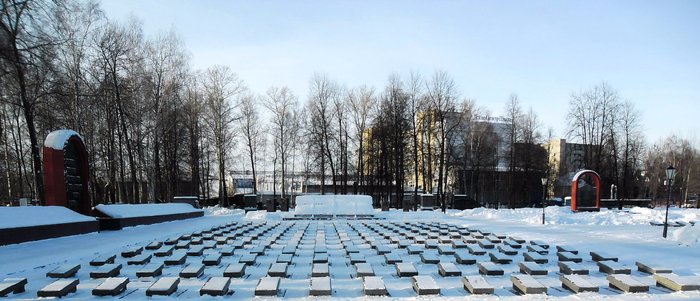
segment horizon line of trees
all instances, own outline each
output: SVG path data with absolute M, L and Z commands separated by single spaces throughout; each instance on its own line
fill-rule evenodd
M 516 94 L 509 96 L 502 115 L 511 122 L 496 125 L 474 117 L 491 115 L 488 111 L 463 95 L 449 73 L 439 70 L 427 78 L 412 70 L 407 76 L 391 73 L 383 90 L 368 86 L 346 87 L 322 72 L 310 76 L 307 99 L 300 101 L 290 88 L 273 86 L 263 93 L 251 91 L 230 67 L 217 65 L 203 70 L 192 70 L 189 51 L 176 32 L 164 31 L 153 37 L 144 37 L 142 24 L 135 18 L 124 23 L 107 20 L 97 1 L 0 0 L 0 160 L 0 202 L 5 204 L 23 197 L 44 200 L 41 154 L 42 138 L 56 129 L 72 129 L 83 135 L 88 149 L 92 203 L 138 203 L 170 200 L 175 195 L 194 195 L 220 199 L 221 206 L 227 206 L 227 194 L 235 192 L 227 180 L 233 171 L 252 171 L 254 193 L 258 190 L 256 177 L 259 170 L 273 170 L 273 194 L 287 197 L 293 184 L 289 174 L 304 174 L 304 182 L 319 180 L 321 193 L 366 193 L 399 206 L 406 190 L 416 197 L 418 191 L 435 192 L 438 204 L 444 206 L 448 193 L 467 194 L 475 199 L 492 198 L 495 206 L 502 202 L 511 208 L 529 205 L 529 200 L 542 196 L 538 175 L 548 176 L 550 185 L 564 176 L 549 159 L 550 150 L 541 146 L 555 137 L 551 128 L 544 133 L 537 114 L 531 108 L 524 111 Z M 632 101 L 622 99 L 608 83 L 602 83 L 584 91 L 572 93 L 569 102 L 567 138 L 590 147 L 570 169 L 591 168 L 602 174 L 604 185 L 617 185 L 619 199 L 661 194 L 658 183 L 669 164 L 679 169 L 674 187 L 685 200 L 700 189 L 700 155 L 698 141 L 674 136 L 651 146 L 646 143 L 640 116 Z

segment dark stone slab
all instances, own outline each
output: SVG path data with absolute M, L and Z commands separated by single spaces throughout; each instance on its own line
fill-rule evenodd
M 504 275 L 504 271 L 495 264 L 491 262 L 478 262 L 477 264 L 479 271 L 479 273 L 490 276 Z
M 244 276 L 245 272 L 246 264 L 238 263 L 234 264 L 230 264 L 225 270 L 223 274 L 224 277 L 232 277 L 239 278 Z
M 440 288 L 431 276 L 412 276 L 411 279 L 412 286 L 415 292 L 419 295 L 433 295 L 440 294 Z
M 149 255 L 143 254 L 132 258 L 128 258 L 130 259 L 126 261 L 126 264 L 131 265 L 141 265 L 149 263 L 153 257 L 153 255 L 147 254 Z
M 132 247 L 128 249 L 122 252 L 121 251 L 121 256 L 127 258 L 133 257 L 142 253 L 143 249 L 143 247 Z
M 577 263 L 571 262 L 559 262 L 558 264 L 561 273 L 569 275 L 573 274 L 578 275 L 587 275 L 589 274 L 589 270 L 581 265 Z
M 491 262 L 499 264 L 510 264 L 512 261 L 512 259 L 502 254 L 498 253 L 489 253 L 489 255 Z
M 63 297 L 69 294 L 77 291 L 77 287 L 79 283 L 79 279 L 60 279 L 52 283 L 37 291 L 37 297 Z
M 120 294 L 125 291 L 129 282 L 129 277 L 117 277 L 115 278 L 108 278 L 92 290 L 92 294 L 98 296 L 116 296 Z
M 168 257 L 164 260 L 164 264 L 167 265 L 180 265 L 185 263 L 187 255 L 184 253 L 177 253 Z
M 185 278 L 197 278 L 204 274 L 203 273 L 205 268 L 205 265 L 201 264 L 190 264 L 182 270 L 179 274 L 180 277 Z
M 220 263 L 222 259 L 222 254 L 217 253 L 213 253 L 205 256 L 205 257 L 202 261 L 203 264 L 207 266 L 214 266 L 220 264 Z
M 136 276 L 139 277 L 156 277 L 162 275 L 162 270 L 163 272 L 164 265 L 159 263 L 150 263 L 141 268 L 140 270 L 136 272 Z
M 4 297 L 11 293 L 17 294 L 25 291 L 25 286 L 28 282 L 26 278 L 9 278 L 3 280 L 0 284 L 0 297 Z
M 463 276 L 462 281 L 464 288 L 472 294 L 494 294 L 494 287 L 487 282 L 482 276 Z
M 54 278 L 69 278 L 74 276 L 80 268 L 80 264 L 64 264 L 54 269 L 46 274 L 47 277 Z
M 148 296 L 161 295 L 168 296 L 172 294 L 177 291 L 180 281 L 180 277 L 161 277 L 146 290 L 146 295 Z
M 163 242 L 158 241 L 154 241 L 150 243 L 144 248 L 147 250 L 156 250 L 160 248 L 163 244 Z
M 457 276 L 461 276 L 462 274 L 461 270 L 460 270 L 452 263 L 439 263 L 438 266 L 438 272 L 441 276 L 446 277 Z
M 114 263 L 116 256 L 115 254 L 104 254 L 92 260 L 89 264 L 92 266 L 101 266 L 107 264 Z
M 200 296 L 206 295 L 217 296 L 223 296 L 228 294 L 231 281 L 231 278 L 227 277 L 211 277 L 203 286 L 200 290 Z
M 94 271 L 90 272 L 90 277 L 93 278 L 104 278 L 115 277 L 119 275 L 121 270 L 122 266 L 121 264 L 106 264 L 102 266 L 101 266 Z
M 279 290 L 280 278 L 278 277 L 264 277 L 259 280 L 257 285 L 255 289 L 255 296 L 276 296 Z
M 173 254 L 174 248 L 173 246 L 165 245 L 164 245 L 153 253 L 155 257 L 163 257 L 170 256 Z

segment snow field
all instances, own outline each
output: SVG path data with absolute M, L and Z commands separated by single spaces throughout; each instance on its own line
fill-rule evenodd
M 615 299 L 630 300 L 642 299 L 669 300 L 700 299 L 700 292 L 694 291 L 677 293 L 655 286 L 655 281 L 651 275 L 636 271 L 635 261 L 660 263 L 682 276 L 688 276 L 700 283 L 700 266 L 696 227 L 670 228 L 671 240 L 660 239 L 661 228 L 650 226 L 647 221 L 657 219 L 659 209 L 639 213 L 606 211 L 601 214 L 573 213 L 551 207 L 546 209 L 553 222 L 543 226 L 536 221 L 530 222 L 533 214 L 541 218 L 541 209 L 449 211 L 447 215 L 437 212 L 375 212 L 375 216 L 387 218 L 380 221 L 283 221 L 284 213 L 256 213 L 210 207 L 202 218 L 125 229 L 0 247 L 0 279 L 28 277 L 27 291 L 16 295 L 10 294 L 7 299 L 35 299 L 37 291 L 54 280 L 44 276 L 47 272 L 64 263 L 82 264 L 76 278 L 80 280 L 77 292 L 67 295 L 67 299 L 95 299 L 91 292 L 103 279 L 89 279 L 89 272 L 95 270 L 88 262 L 106 253 L 117 254 L 116 263 L 123 265 L 120 276 L 131 278 L 126 291 L 118 296 L 133 300 L 148 299 L 144 293 L 156 279 L 162 277 L 176 277 L 187 264 L 199 264 L 206 255 L 219 252 L 221 248 L 208 249 L 200 256 L 188 256 L 186 265 L 165 266 L 163 276 L 139 278 L 134 275 L 142 266 L 128 265 L 119 253 L 135 246 L 145 246 L 152 241 L 160 241 L 221 225 L 236 223 L 230 229 L 249 223 L 257 228 L 234 240 L 243 240 L 260 230 L 280 224 L 224 258 L 220 265 L 206 267 L 203 276 L 198 278 L 182 278 L 177 291 L 170 297 L 212 299 L 217 297 L 199 296 L 199 290 L 209 277 L 220 277 L 227 265 L 233 263 L 273 236 L 276 230 L 292 226 L 257 257 L 254 265 L 246 267 L 245 278 L 232 278 L 230 287 L 236 299 L 261 299 L 254 294 L 258 279 L 267 276 L 268 267 L 275 262 L 286 245 L 297 243 L 297 251 L 288 267 L 286 278 L 282 278 L 278 295 L 267 299 L 315 300 L 308 295 L 312 267 L 320 245 L 325 245 L 330 274 L 333 299 L 365 299 L 361 278 L 355 277 L 355 268 L 350 263 L 344 242 L 350 241 L 383 280 L 391 299 L 414 299 L 418 296 L 411 286 L 410 277 L 398 277 L 394 265 L 386 264 L 384 256 L 379 256 L 370 244 L 385 245 L 404 262 L 413 262 L 420 276 L 431 276 L 440 288 L 440 295 L 426 297 L 430 299 L 451 300 L 475 297 L 486 300 L 520 300 L 525 298 L 512 289 L 511 274 L 521 274 L 516 263 L 523 260 L 522 251 L 513 256 L 513 264 L 499 265 L 504 271 L 504 276 L 483 276 L 496 289 L 493 296 L 471 296 L 464 288 L 460 277 L 443 277 L 438 274 L 437 264 L 423 264 L 419 254 L 411 254 L 385 238 L 385 234 L 401 235 L 385 228 L 400 225 L 423 225 L 438 230 L 438 222 L 447 225 L 464 226 L 508 236 L 519 236 L 526 240 L 538 240 L 550 245 L 547 263 L 542 265 L 549 273 L 545 276 L 535 276 L 536 280 L 548 288 L 548 295 L 528 295 L 526 299 L 579 300 Z M 559 279 L 556 252 L 552 250 L 559 243 L 577 250 L 590 274 L 586 279 L 600 287 L 600 292 L 576 294 L 562 288 Z M 604 251 L 619 257 L 620 263 L 632 268 L 632 275 L 651 287 L 648 293 L 631 294 L 608 288 L 608 282 L 588 255 L 589 251 Z M 438 257 L 441 262 L 455 263 L 454 256 L 441 254 L 435 249 L 425 249 L 425 245 L 413 244 Z M 465 277 L 479 275 L 475 265 L 455 264 Z M 693 210 L 672 210 L 673 219 L 693 219 Z M 490 262 L 489 253 L 497 249 L 487 250 L 486 254 L 474 256 L 478 262 Z M 163 257 L 154 257 L 150 262 L 162 262 Z M 606 220 L 616 220 L 618 224 L 602 224 Z M 144 249 L 144 254 L 153 253 Z

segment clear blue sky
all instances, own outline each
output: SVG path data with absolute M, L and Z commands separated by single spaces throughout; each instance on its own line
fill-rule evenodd
M 101 3 L 109 19 L 125 20 L 132 14 L 143 22 L 145 34 L 150 36 L 174 28 L 183 38 L 192 56 L 193 68 L 202 69 L 218 64 L 230 66 L 254 92 L 263 93 L 271 86 L 289 86 L 301 101 L 305 101 L 310 77 L 316 71 L 325 73 L 348 87 L 365 84 L 382 90 L 390 73 L 407 74 L 413 68 L 428 77 L 437 69 L 445 70 L 454 77 L 462 96 L 474 99 L 478 105 L 488 108 L 494 116 L 501 115 L 508 96 L 516 92 L 524 109 L 532 107 L 544 124 L 542 131 L 551 125 L 559 138 L 565 135 L 565 118 L 571 93 L 586 90 L 606 80 L 621 96 L 634 102 L 641 111 L 648 141 L 652 143 L 672 133 L 690 136 L 699 134 L 700 80 L 700 1 L 691 0 L 683 1 L 237 1 L 109 0 Z

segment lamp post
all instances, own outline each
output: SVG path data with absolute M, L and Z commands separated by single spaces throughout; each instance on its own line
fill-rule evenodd
M 672 193 L 671 190 L 674 178 L 676 173 L 676 169 L 674 167 L 670 166 L 666 169 L 667 183 L 667 194 L 668 194 L 664 225 L 663 234 L 663 238 L 667 238 L 668 220 L 668 212 L 670 204 L 671 196 Z
M 544 226 L 545 222 L 545 202 L 546 194 L 547 180 L 549 180 L 545 177 L 541 178 L 541 179 L 543 187 L 542 207 L 542 223 Z

